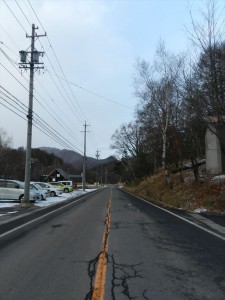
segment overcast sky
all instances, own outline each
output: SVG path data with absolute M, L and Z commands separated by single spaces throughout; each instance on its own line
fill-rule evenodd
M 33 110 L 35 114 L 32 139 L 32 147 L 39 147 L 43 146 L 72 149 L 83 153 L 84 127 L 85 120 L 88 124 L 87 143 L 87 155 L 95 158 L 96 150 L 100 150 L 100 158 L 104 158 L 114 153 L 110 148 L 112 134 L 124 123 L 132 121 L 138 100 L 134 95 L 133 76 L 135 70 L 134 66 L 137 58 L 153 62 L 155 52 L 160 40 L 164 40 L 168 50 L 177 53 L 187 50 L 190 44 L 185 26 L 191 29 L 191 24 L 189 11 L 190 7 L 196 19 L 200 16 L 199 9 L 203 7 L 204 1 L 200 0 L 54 0 L 0 0 L 0 84 L 5 90 L 1 88 L 0 99 L 0 128 L 4 128 L 12 139 L 14 148 L 26 147 L 27 131 L 26 111 L 28 104 L 29 70 L 19 69 L 19 50 L 30 51 L 30 40 L 25 34 L 31 35 L 31 23 L 39 27 L 35 32 L 39 35 L 47 33 L 47 37 L 41 37 L 35 41 L 35 48 L 39 51 L 45 51 L 45 56 L 39 60 L 44 63 L 45 69 L 35 73 Z M 219 5 L 223 4 L 225 0 L 218 0 Z M 57 142 L 59 135 L 62 142 Z

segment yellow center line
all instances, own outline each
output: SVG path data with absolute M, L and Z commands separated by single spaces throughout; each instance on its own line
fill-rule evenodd
M 112 201 L 112 189 L 111 192 L 109 200 L 108 207 L 105 224 L 105 230 L 103 235 L 102 244 L 102 250 L 100 253 L 98 261 L 98 265 L 95 278 L 95 282 L 92 295 L 92 300 L 103 300 L 104 298 L 104 293 L 106 276 L 107 264 L 107 257 L 108 243 L 108 239 L 110 227 L 110 220 Z

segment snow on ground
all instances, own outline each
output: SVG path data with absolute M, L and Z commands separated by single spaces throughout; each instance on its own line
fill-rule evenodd
M 43 207 L 47 206 L 60 202 L 67 200 L 70 198 L 78 197 L 79 196 L 95 190 L 96 189 L 86 189 L 85 191 L 81 190 L 76 190 L 72 192 L 68 193 L 63 193 L 59 196 L 53 197 L 49 197 L 44 200 L 37 201 L 33 204 L 38 207 Z M 14 202 L 7 200 L 6 199 L 4 203 L 2 199 L 0 203 L 0 208 L 13 207 L 20 205 L 21 204 L 15 201 L 16 202 Z M 0 215 L 1 217 L 1 213 Z
M 199 213 L 207 212 L 207 209 L 203 208 L 198 208 L 194 210 L 194 213 L 198 213 L 201 214 Z
M 219 175 L 217 176 L 216 176 L 211 180 L 216 183 L 224 182 L 225 180 L 225 175 Z

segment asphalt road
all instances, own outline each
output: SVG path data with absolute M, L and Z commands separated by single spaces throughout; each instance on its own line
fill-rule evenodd
M 103 299 L 107 300 L 148 299 L 154 300 L 163 299 L 180 300 L 191 299 L 225 299 L 225 241 L 162 210 L 146 203 L 118 189 L 107 188 L 80 200 L 63 212 L 54 217 L 51 216 L 10 239 L 0 246 L 0 300 L 74 300 Z

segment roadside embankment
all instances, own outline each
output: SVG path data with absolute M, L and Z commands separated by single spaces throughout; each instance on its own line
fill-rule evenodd
M 172 184 L 172 189 L 166 184 L 164 175 L 161 169 L 157 174 L 146 179 L 136 185 L 126 185 L 124 189 L 138 196 L 164 207 L 172 207 L 189 211 L 202 210 L 221 212 L 225 212 L 225 176 L 208 176 L 205 174 L 201 174 L 198 181 L 195 181 L 191 171 L 184 172 L 182 180 L 181 181 L 180 174 L 174 174 L 171 176 Z

